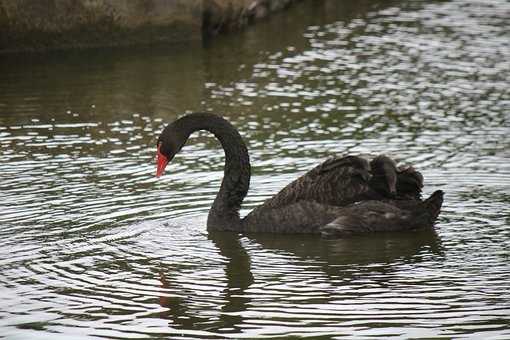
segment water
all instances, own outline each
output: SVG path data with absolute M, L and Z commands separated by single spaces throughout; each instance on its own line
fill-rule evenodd
M 348 6 L 333 1 L 304 1 L 289 11 L 238 34 L 221 37 L 204 47 L 194 45 L 115 51 L 82 51 L 19 57 L 2 57 L 0 67 L 0 239 L 0 337 L 9 339 L 152 338 L 281 338 L 299 336 L 317 339 L 340 338 L 510 338 L 510 84 L 510 4 L 504 0 L 482 1 L 364 2 Z M 205 232 L 205 217 L 222 178 L 223 158 L 217 143 L 207 133 L 195 134 L 160 179 L 155 179 L 155 141 L 163 126 L 183 113 L 196 110 L 220 112 L 239 128 L 248 145 L 253 165 L 252 185 L 242 210 L 244 214 L 315 164 L 333 154 L 388 154 L 419 169 L 425 175 L 426 195 L 439 188 L 446 192 L 445 204 L 435 232 L 396 233 L 330 241 L 310 236 L 244 235 Z

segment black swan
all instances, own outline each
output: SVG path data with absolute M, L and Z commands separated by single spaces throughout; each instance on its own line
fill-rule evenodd
M 208 214 L 207 229 L 244 232 L 297 233 L 321 234 L 325 237 L 341 237 L 365 232 L 403 230 L 432 227 L 439 213 L 443 199 L 443 192 L 439 190 L 435 192 L 426 200 L 421 200 L 422 175 L 411 167 L 399 168 L 393 160 L 385 156 L 379 156 L 369 162 L 363 158 L 355 156 L 328 159 L 288 185 L 277 194 L 252 211 L 245 218 L 240 218 L 239 211 L 243 200 L 247 194 L 250 182 L 250 163 L 247 148 L 238 131 L 225 118 L 209 113 L 193 113 L 182 117 L 165 127 L 157 142 L 157 177 L 161 176 L 166 166 L 182 148 L 191 134 L 198 130 L 206 130 L 214 134 L 223 147 L 226 159 L 223 182 Z

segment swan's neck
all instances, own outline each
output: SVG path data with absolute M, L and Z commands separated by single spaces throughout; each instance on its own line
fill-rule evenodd
M 248 191 L 250 180 L 250 164 L 248 152 L 245 144 L 239 133 L 229 122 L 222 118 L 217 116 L 205 113 L 201 113 L 188 116 L 183 118 L 184 122 L 183 128 L 187 128 L 187 132 L 191 133 L 198 130 L 206 130 L 214 134 L 216 138 L 220 141 L 225 153 L 225 162 L 224 175 L 220 189 L 209 212 L 207 224 L 209 230 L 240 230 L 241 226 L 241 221 L 239 213 L 242 202 Z

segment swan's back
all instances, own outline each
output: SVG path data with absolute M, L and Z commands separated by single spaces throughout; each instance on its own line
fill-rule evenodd
M 396 197 L 388 190 L 387 176 L 373 172 L 370 164 L 366 159 L 356 156 L 347 156 L 343 157 L 334 157 L 328 159 L 289 184 L 274 196 L 255 209 L 253 213 L 261 210 L 281 208 L 302 201 L 309 201 L 327 205 L 341 207 L 358 201 L 371 200 L 378 200 L 394 198 L 403 199 L 419 199 L 423 182 L 421 174 L 412 168 L 398 169 L 394 168 L 396 179 Z M 374 160 L 385 158 L 393 163 L 395 162 L 384 156 L 378 156 Z
M 352 156 L 338 158 L 330 158 L 309 171 L 286 186 L 271 198 L 265 201 L 264 204 L 254 210 L 281 208 L 301 201 L 310 201 L 335 206 L 343 206 L 355 202 L 359 194 L 369 191 L 368 182 L 371 176 L 368 162 L 363 158 Z

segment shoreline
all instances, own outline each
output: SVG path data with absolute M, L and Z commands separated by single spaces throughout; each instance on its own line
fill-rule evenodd
M 267 17 L 273 13 L 287 8 L 299 0 L 138 0 L 134 1 L 118 0 L 48 0 L 44 2 L 36 1 L 20 1 L 0 0 L 0 54 L 106 47 L 146 45 L 166 43 L 171 44 L 192 41 L 201 41 L 220 34 L 240 30 L 246 26 Z

